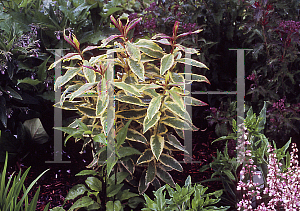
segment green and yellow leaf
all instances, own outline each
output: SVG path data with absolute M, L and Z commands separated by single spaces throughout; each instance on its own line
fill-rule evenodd
M 130 68 L 138 77 L 140 79 L 143 81 L 145 81 L 145 76 L 144 78 L 145 73 L 144 66 L 142 62 L 140 60 L 136 61 L 130 58 L 128 60 L 128 64 Z
M 150 162 L 149 162 L 146 174 L 146 184 L 151 183 L 155 178 L 156 172 L 156 168 L 155 161 L 153 160 Z
M 177 92 L 173 89 L 169 90 L 168 89 L 168 93 L 170 94 L 170 96 L 174 103 L 178 105 L 182 110 L 185 110 L 185 107 L 183 99 L 178 92 Z
M 68 67 L 66 73 L 62 76 L 60 76 L 56 79 L 54 87 L 54 91 L 56 91 L 62 86 L 71 80 L 74 76 L 78 74 L 82 69 L 81 67 Z
M 114 82 L 113 84 L 120 89 L 121 89 L 138 97 L 142 97 L 141 96 L 138 89 L 131 85 L 127 84 L 123 82 Z
M 153 97 L 148 107 L 147 112 L 147 117 L 150 121 L 153 118 L 156 113 L 158 113 L 159 109 L 160 109 L 162 96 L 160 95 L 158 96 L 154 98 Z
M 175 159 L 169 155 L 162 153 L 159 159 L 160 162 L 169 167 L 178 171 L 182 172 L 183 170 L 183 169 L 179 162 Z
M 143 124 L 143 131 L 144 133 L 148 131 L 151 128 L 158 122 L 160 118 L 161 112 L 157 112 L 151 119 L 147 118 L 147 115 L 144 119 Z
M 150 145 L 152 152 L 154 155 L 157 161 L 160 157 L 164 147 L 164 138 L 162 136 L 158 135 L 152 135 L 150 139 Z
M 191 124 L 192 122 L 192 120 L 189 114 L 186 110 L 187 109 L 183 109 L 179 107 L 179 105 L 173 102 L 165 102 L 164 105 L 166 108 L 170 110 L 173 114 L 177 115 L 183 119 L 189 121 Z
M 89 68 L 86 68 L 91 66 L 89 62 L 87 60 L 83 60 L 83 66 L 87 66 L 85 67 L 83 67 L 83 72 L 85 77 L 89 83 L 94 83 L 96 79 L 96 75 L 95 71 Z
M 142 134 L 137 131 L 132 129 L 128 129 L 127 134 L 126 140 L 127 139 L 133 141 L 140 142 L 144 144 L 148 144 L 148 142 L 146 138 Z
M 152 150 L 148 149 L 146 149 L 143 153 L 138 159 L 137 161 L 137 165 L 144 163 L 147 163 L 154 159 L 153 152 L 152 154 Z
M 129 96 L 125 95 L 120 97 L 116 96 L 115 99 L 121 102 L 128 103 L 128 104 L 132 104 L 141 106 L 145 106 L 145 105 L 140 98 L 138 98 L 134 96 Z
M 142 109 L 138 109 L 124 110 L 116 112 L 116 116 L 117 118 L 134 119 L 139 119 L 146 116 L 147 110 L 146 108 L 140 108 Z
M 185 76 L 185 81 L 189 83 L 194 82 L 205 82 L 209 84 L 211 83 L 209 81 L 205 76 L 191 73 L 178 73 L 181 75 Z
M 155 168 L 157 169 L 157 171 L 156 175 L 163 181 L 173 187 L 175 187 L 175 183 L 171 175 L 163 169 L 160 167 Z
M 91 89 L 98 83 L 96 82 L 92 83 L 87 83 L 83 85 L 76 91 L 72 93 L 70 97 L 70 101 L 71 101 L 78 96 Z
M 166 71 L 167 71 L 173 66 L 174 62 L 174 55 L 172 54 L 166 54 L 168 55 L 164 55 L 161 59 L 160 74 L 160 75 L 164 75 Z
M 128 54 L 132 60 L 136 61 L 140 61 L 141 59 L 141 54 L 139 48 L 135 45 L 131 43 L 128 40 L 125 44 L 125 47 Z
M 184 102 L 186 105 L 199 106 L 207 106 L 208 104 L 202 101 L 195 98 L 189 96 L 185 96 L 184 98 Z
M 166 141 L 173 146 L 178 149 L 185 152 L 186 153 L 188 153 L 188 151 L 184 148 L 180 142 L 174 135 L 170 134 L 167 135 L 168 139 Z

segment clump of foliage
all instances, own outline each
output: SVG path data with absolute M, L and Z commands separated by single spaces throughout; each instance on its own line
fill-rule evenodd
M 29 167 L 22 175 L 20 170 L 17 176 L 13 175 L 14 173 L 9 178 L 6 184 L 6 178 L 8 158 L 8 153 L 6 153 L 6 157 L 3 169 L 0 175 L 0 210 L 6 210 L 21 211 L 26 210 L 31 211 L 35 211 L 40 190 L 39 187 L 30 203 L 29 201 L 28 194 L 32 188 L 39 178 L 43 176 L 48 170 L 45 171 L 41 174 L 33 181 L 31 183 L 27 189 L 24 185 L 24 182 L 28 173 L 30 169 Z M 44 211 L 48 210 L 50 203 L 48 203 L 44 210 Z M 23 192 L 21 195 L 21 190 Z M 1 137 L 1 130 L 0 135 Z
M 186 151 L 177 137 L 184 138 L 183 130 L 197 130 L 185 108 L 185 104 L 199 106 L 207 105 L 201 101 L 189 96 L 184 89 L 186 83 L 199 82 L 210 83 L 205 76 L 189 73 L 183 73 L 177 64 L 186 64 L 201 68 L 207 68 L 203 63 L 183 56 L 184 52 L 197 53 L 195 49 L 186 48 L 177 42 L 182 37 L 200 32 L 201 30 L 186 33 L 178 34 L 179 22 L 175 22 L 173 29 L 173 35 L 158 34 L 149 39 L 140 39 L 134 42 L 128 37 L 130 30 L 134 28 L 141 19 L 140 18 L 123 23 L 120 19 L 116 20 L 112 15 L 111 20 L 121 34 L 113 35 L 102 41 L 102 46 L 89 46 L 82 50 L 75 34 L 64 34 L 65 39 L 77 52 L 68 54 L 59 61 L 52 64 L 49 69 L 53 68 L 61 61 L 72 61 L 63 68 L 67 70 L 63 76 L 56 78 L 55 89 L 64 87 L 61 100 L 56 106 L 63 109 L 80 111 L 82 117 L 76 120 L 67 127 L 57 128 L 69 134 L 66 141 L 72 136 L 77 140 L 84 139 L 84 145 L 92 144 L 94 161 L 88 167 L 105 168 L 105 176 L 109 177 L 118 172 L 127 172 L 126 181 L 137 187 L 140 194 L 144 193 L 151 183 L 156 187 L 160 186 L 159 179 L 175 187 L 175 183 L 168 171 L 173 170 L 182 171 L 182 165 L 171 155 L 174 150 Z M 86 52 L 93 50 L 106 48 L 104 47 L 115 47 L 107 49 L 107 53 L 86 58 Z M 112 69 L 115 64 L 115 73 Z M 114 41 L 113 45 L 108 44 Z
M 175 190 L 167 184 L 163 186 L 156 191 L 154 191 L 155 198 L 152 201 L 145 193 L 144 196 L 146 203 L 146 208 L 141 209 L 144 211 L 182 211 L 187 210 L 194 211 L 198 211 L 203 210 L 201 211 L 217 210 L 224 211 L 229 209 L 229 206 L 223 207 L 224 206 L 218 207 L 213 205 L 217 204 L 220 200 L 220 196 L 222 195 L 222 190 L 216 191 L 212 193 L 205 193 L 208 188 L 203 186 L 200 184 L 196 184 L 192 186 L 191 178 L 192 177 L 188 176 L 183 187 L 180 187 L 177 183 Z M 170 197 L 166 199 L 166 193 Z

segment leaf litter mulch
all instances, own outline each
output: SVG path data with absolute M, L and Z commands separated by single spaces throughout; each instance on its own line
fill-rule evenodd
M 37 210 L 43 210 L 46 204 L 50 202 L 50 208 L 63 205 L 65 197 L 70 189 L 77 184 L 84 183 L 84 178 L 75 176 L 79 172 L 84 169 L 92 160 L 89 152 L 80 154 L 81 148 L 81 143 L 68 142 L 67 147 L 63 147 L 63 153 L 62 155 L 63 161 L 71 161 L 71 163 L 46 163 L 44 162 L 53 160 L 53 149 L 50 145 L 48 150 L 28 156 L 21 165 L 22 173 L 31 165 L 31 168 L 26 180 L 25 185 L 26 187 L 42 172 L 47 169 L 50 169 L 37 183 L 29 195 L 32 198 L 39 185 L 40 187 L 40 192 L 37 206 Z M 211 142 L 217 138 L 213 131 L 205 130 L 207 131 L 198 131 L 193 133 L 193 141 L 192 148 L 193 146 L 192 160 L 198 162 L 194 163 L 181 163 L 184 170 L 183 172 L 172 171 L 171 174 L 175 182 L 182 186 L 183 186 L 188 175 L 191 175 L 193 183 L 202 181 L 210 178 L 213 171 L 209 169 L 206 172 L 200 173 L 199 170 L 202 166 L 208 164 L 213 160 L 213 156 L 216 156 L 217 149 L 222 150 L 225 145 L 220 143 L 216 144 L 211 144 Z M 214 191 L 222 188 L 222 184 L 218 182 L 209 182 L 202 185 L 209 187 L 209 191 Z M 183 154 L 178 152 L 174 152 L 174 157 L 178 160 L 183 162 Z M 70 208 L 73 202 L 68 200 L 63 207 L 66 209 Z

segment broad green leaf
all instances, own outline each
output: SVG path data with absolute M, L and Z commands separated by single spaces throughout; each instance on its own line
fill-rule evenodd
M 141 47 L 139 47 L 140 50 L 147 55 L 151 57 L 160 59 L 161 58 L 164 56 L 163 52 L 155 51 L 149 48 Z
M 144 66 L 142 62 L 140 60 L 136 61 L 130 58 L 128 60 L 128 64 L 131 70 L 137 75 L 140 80 L 145 81 L 145 76 L 144 78 L 145 73 Z
M 147 140 L 142 134 L 137 131 L 132 129 L 128 129 L 127 134 L 126 140 L 127 139 L 133 141 L 142 142 L 140 143 L 148 144 Z
M 120 201 L 118 200 L 114 201 L 108 201 L 106 204 L 106 210 L 115 211 L 122 211 L 122 206 Z
M 116 116 L 117 118 L 134 119 L 139 119 L 145 116 L 147 111 L 146 107 L 141 109 L 137 109 L 125 110 L 116 112 Z
M 146 170 L 144 170 L 141 175 L 139 183 L 138 190 L 140 195 L 144 193 L 147 189 L 149 187 L 149 183 L 146 183 Z
M 156 175 L 162 180 L 166 183 L 173 187 L 175 187 L 176 186 L 173 179 L 171 175 L 160 167 L 155 168 L 157 169 L 157 171 Z
M 151 89 L 146 89 L 142 92 L 145 94 L 150 96 L 154 98 L 155 97 L 159 96 L 159 95 L 155 90 L 150 88 Z
M 207 106 L 208 104 L 204 102 L 202 102 L 202 101 L 192 97 L 188 96 L 184 96 L 184 101 L 185 105 L 200 106 Z
M 183 111 L 183 109 L 178 106 L 180 105 L 173 103 L 175 102 L 166 102 L 165 101 L 164 106 L 168 109 L 173 113 L 176 115 L 177 115 L 183 119 L 189 121 L 191 124 L 192 122 L 192 120 L 189 114 L 186 110 L 185 108 Z
M 160 95 L 158 96 L 154 98 L 153 97 L 148 107 L 147 112 L 147 117 L 149 120 L 153 118 L 154 117 L 157 112 L 158 114 L 161 104 L 162 95 Z
M 163 49 L 153 41 L 151 40 L 141 39 L 136 43 L 135 44 L 136 46 L 141 47 L 147 48 L 152 50 L 155 51 L 163 53 Z
M 127 131 L 130 124 L 132 120 L 129 120 L 125 125 L 125 126 L 120 129 L 116 137 L 117 145 L 116 143 L 116 148 L 119 148 L 125 141 L 127 135 Z
M 114 82 L 114 85 L 120 89 L 121 89 L 134 95 L 138 97 L 143 97 L 139 94 L 139 90 L 133 86 L 125 83 L 123 82 Z
M 18 80 L 17 85 L 18 85 L 22 83 L 29 84 L 34 86 L 40 83 L 43 83 L 37 79 L 32 79 L 28 77 L 23 79 L 18 79 L 17 82 Z
M 97 171 L 93 170 L 83 170 L 81 171 L 74 176 L 78 176 L 93 175 L 93 176 L 97 175 Z
M 176 62 L 182 63 L 184 64 L 191 65 L 196 67 L 209 69 L 206 65 L 200 62 L 193 59 L 187 58 L 180 58 L 182 59 L 177 59 Z
M 141 106 L 145 106 L 145 105 L 140 98 L 136 98 L 138 97 L 124 95 L 124 96 L 119 97 L 117 96 L 116 95 L 115 99 L 121 102 L 123 102 L 127 103 Z
M 96 75 L 95 71 L 89 68 L 86 68 L 91 66 L 89 62 L 87 60 L 83 60 L 83 66 L 87 66 L 85 67 L 83 67 L 83 72 L 85 77 L 89 83 L 94 83 L 96 79 Z
M 174 55 L 172 54 L 166 54 L 168 55 L 164 55 L 161 59 L 160 74 L 160 75 L 164 75 L 166 71 L 167 71 L 173 66 L 174 62 Z
M 100 133 L 102 134 L 98 134 L 93 137 L 94 142 L 101 143 L 99 144 L 107 145 L 107 139 L 104 133 Z
M 49 60 L 51 56 L 49 56 L 42 64 L 38 66 L 37 76 L 38 76 L 39 81 L 45 81 L 45 80 L 47 77 L 47 69 L 46 64 L 47 66 L 48 60 Z
M 135 45 L 131 43 L 128 40 L 125 44 L 125 47 L 127 52 L 130 57 L 129 59 L 133 60 L 134 61 L 139 61 L 141 60 L 141 56 L 139 48 Z
M 5 89 L 7 94 L 12 97 L 19 100 L 23 100 L 21 96 L 20 96 L 18 92 L 17 92 L 9 86 L 8 85 Z
M 124 184 L 118 184 L 114 185 L 109 185 L 107 188 L 107 195 L 105 196 L 109 197 L 112 197 L 118 193 L 120 191 Z
M 157 112 L 153 117 L 152 119 L 147 118 L 147 115 L 144 119 L 143 124 L 143 133 L 147 132 L 150 128 L 151 128 L 158 122 L 160 118 L 161 112 Z
M 119 199 L 120 199 L 120 201 L 128 200 L 130 198 L 134 197 L 139 196 L 139 194 L 130 192 L 130 191 L 128 188 L 126 191 L 125 189 L 122 193 L 122 194 Z
M 110 174 L 113 168 L 117 162 L 118 161 L 117 157 L 115 157 L 114 153 L 113 155 L 108 158 L 107 157 L 106 168 L 106 172 L 107 176 L 110 176 Z M 107 153 L 106 154 L 107 156 Z
M 70 97 L 70 101 L 71 101 L 78 96 L 83 93 L 93 88 L 98 82 L 93 82 L 95 83 L 87 83 L 83 85 L 76 91 L 72 93 Z
M 85 182 L 91 190 L 99 192 L 102 191 L 102 183 L 98 178 L 94 177 L 88 177 L 85 181 Z
M 180 129 L 175 128 L 175 130 L 177 134 L 180 138 L 184 139 L 184 131 Z
M 84 106 L 76 106 L 76 107 L 78 110 L 79 111 L 84 115 L 88 116 L 86 117 L 94 118 L 98 115 L 96 115 L 96 110 L 92 108 Z
M 39 118 L 32 118 L 34 119 L 26 120 L 23 124 L 23 125 L 30 133 L 32 141 L 37 144 L 42 144 L 46 143 L 49 139 L 49 137 L 46 132 Z
M 163 124 L 159 124 L 158 127 L 158 132 L 157 130 L 158 134 L 162 135 L 167 133 L 168 131 L 167 127 Z
M 149 162 L 146 174 L 146 184 L 151 183 L 154 179 L 156 174 L 156 170 L 155 161 L 153 160 L 150 162 Z
M 86 196 L 85 196 L 81 198 L 76 201 L 75 202 L 70 208 L 69 210 L 72 211 L 77 209 L 78 208 L 82 208 L 87 207 L 95 203 L 90 197 Z
M 169 167 L 178 171 L 182 172 L 183 170 L 182 166 L 180 164 L 177 160 L 170 156 L 166 154 L 162 153 L 159 159 L 160 162 Z
M 205 82 L 209 84 L 211 83 L 209 81 L 205 76 L 191 73 L 178 73 L 181 75 L 185 76 L 185 81 L 189 83 L 194 82 Z
M 194 130 L 188 123 L 178 118 L 170 117 L 169 117 L 162 119 L 161 122 L 162 123 L 167 125 L 173 128 L 175 128 L 183 130 Z
M 154 159 L 154 157 L 152 151 L 153 150 L 147 149 L 143 152 L 143 153 L 138 159 L 136 163 L 138 164 L 138 165 L 143 163 L 147 163 Z
M 164 147 L 164 138 L 162 136 L 158 135 L 152 135 L 150 139 L 150 146 L 153 153 L 156 159 L 159 160 L 159 159 Z
M 136 149 L 131 147 L 121 147 L 118 149 L 118 153 L 120 158 L 136 154 L 137 155 L 141 155 L 142 153 Z
M 186 152 L 184 153 L 188 153 L 188 151 L 184 148 L 180 142 L 174 135 L 170 134 L 167 135 L 168 139 L 167 141 L 166 139 L 167 142 L 176 148 L 180 150 Z
M 184 112 L 185 108 L 185 107 L 183 99 L 180 94 L 173 89 L 169 90 L 168 89 L 168 94 L 169 92 L 171 99 L 172 97 L 173 102 L 177 104 Z

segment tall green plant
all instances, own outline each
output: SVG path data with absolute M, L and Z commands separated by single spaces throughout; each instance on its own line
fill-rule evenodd
M 183 138 L 183 130 L 198 130 L 192 123 L 192 120 L 185 108 L 185 105 L 191 105 L 202 106 L 207 104 L 190 96 L 185 89 L 185 84 L 195 82 L 209 82 L 205 76 L 189 73 L 182 73 L 177 64 L 186 64 L 201 68 L 207 68 L 204 64 L 198 61 L 184 57 L 183 53 L 187 51 L 193 54 L 198 52 L 194 49 L 186 48 L 178 43 L 179 39 L 185 36 L 201 32 L 201 30 L 177 35 L 179 22 L 175 23 L 172 36 L 158 34 L 149 39 L 140 39 L 133 43 L 129 37 L 129 33 L 141 19 L 136 19 L 124 23 L 111 16 L 111 20 L 121 34 L 113 35 L 102 41 L 102 46 L 89 46 L 82 50 L 76 36 L 72 34 L 65 34 L 65 40 L 78 51 L 68 54 L 59 61 L 52 64 L 49 69 L 53 68 L 61 61 L 72 61 L 64 67 L 67 71 L 63 76 L 56 78 L 55 89 L 64 88 L 61 100 L 56 106 L 65 109 L 81 112 L 82 118 L 72 123 L 69 127 L 57 128 L 69 134 L 66 140 L 72 136 L 77 139 L 84 139 L 86 144 L 91 142 L 94 149 L 94 160 L 89 166 L 101 166 L 102 161 L 107 167 L 107 176 L 109 176 L 112 169 L 116 172 L 124 171 L 130 174 L 126 179 L 130 182 L 134 177 L 135 168 L 142 167 L 138 184 L 140 194 L 144 193 L 150 183 L 159 184 L 158 178 L 174 187 L 175 183 L 168 171 L 172 170 L 183 171 L 182 167 L 178 161 L 172 157 L 172 150 L 186 151 L 176 136 Z M 87 59 L 86 51 L 109 47 L 106 54 L 94 56 Z M 114 124 L 116 129 L 116 138 L 112 133 Z M 115 64 L 115 74 L 111 65 Z M 113 97 L 109 95 L 112 91 L 114 85 Z M 111 99 L 115 99 L 115 108 L 113 104 Z M 110 149 L 113 145 L 115 150 Z M 171 132 L 176 131 L 177 135 Z M 108 45 L 113 41 L 113 45 Z M 114 58 L 110 57 L 114 53 Z
M 0 189 L 0 210 L 3 211 L 9 210 L 12 211 L 24 211 L 22 210 L 31 211 L 35 211 L 40 190 L 39 187 L 30 203 L 27 195 L 29 192 L 40 177 L 42 177 L 48 170 L 45 171 L 41 174 L 33 181 L 31 183 L 27 189 L 25 188 L 24 183 L 25 180 L 30 168 L 25 171 L 21 177 L 21 169 L 17 176 L 11 175 L 6 184 L 6 177 L 8 157 L 8 153 L 6 153 L 6 157 L 3 170 L 1 174 Z M 48 210 L 50 203 L 48 203 L 44 210 L 44 211 Z M 23 194 L 20 192 L 23 191 Z

